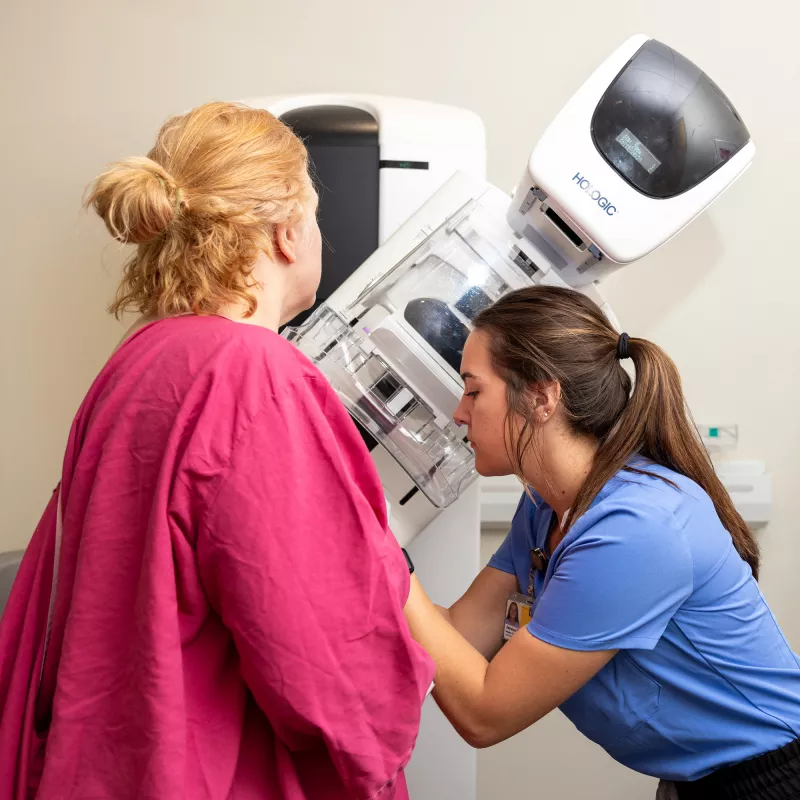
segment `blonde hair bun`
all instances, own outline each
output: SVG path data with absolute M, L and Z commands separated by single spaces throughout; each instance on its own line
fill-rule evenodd
M 89 202 L 104 222 L 111 235 L 120 242 L 134 244 L 144 244 L 152 241 L 165 233 L 171 224 L 180 206 L 179 192 L 174 180 L 164 168 L 150 158 L 142 157 L 131 157 L 115 163 L 96 179 Z
M 130 309 L 147 315 L 170 316 L 183 313 L 212 314 L 229 304 L 246 304 L 250 315 L 255 311 L 251 272 L 259 252 L 272 258 L 276 226 L 297 224 L 307 215 L 315 191 L 308 173 L 308 156 L 304 144 L 284 123 L 264 109 L 254 109 L 235 103 L 213 102 L 166 121 L 147 157 L 133 157 L 114 163 L 92 183 L 85 203 L 96 210 L 114 239 L 139 246 L 126 263 L 117 296 L 109 309 L 118 316 Z

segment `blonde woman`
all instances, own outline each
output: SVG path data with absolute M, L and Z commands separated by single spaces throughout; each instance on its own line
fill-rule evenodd
M 117 240 L 137 245 L 111 310 L 142 314 L 85 396 L 69 437 L 60 487 L 49 503 L 26 555 L 0 629 L 0 796 L 4 798 L 241 798 L 405 798 L 403 773 L 418 731 L 422 699 L 432 680 L 433 664 L 410 636 L 402 611 L 410 588 L 405 558 L 388 529 L 381 485 L 360 437 L 326 380 L 309 361 L 277 334 L 278 326 L 312 305 L 320 278 L 321 244 L 305 147 L 288 128 L 267 112 L 216 102 L 167 122 L 148 157 L 117 162 L 94 182 L 88 200 Z M 307 602 L 323 592 L 326 602 Z

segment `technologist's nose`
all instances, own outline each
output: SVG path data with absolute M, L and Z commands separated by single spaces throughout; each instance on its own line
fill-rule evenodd
M 469 417 L 465 405 L 465 398 L 462 398 L 453 415 L 454 422 L 459 425 L 469 425 Z

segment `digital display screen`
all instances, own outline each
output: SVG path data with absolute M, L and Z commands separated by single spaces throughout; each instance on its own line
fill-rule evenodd
M 649 174 L 652 174 L 662 163 L 645 147 L 641 141 L 626 128 L 616 138 L 616 142 L 622 146 Z

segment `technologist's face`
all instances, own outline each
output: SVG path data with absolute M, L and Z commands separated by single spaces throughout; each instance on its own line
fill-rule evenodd
M 462 376 L 465 384 L 464 393 L 454 415 L 455 422 L 467 426 L 467 436 L 474 450 L 476 471 L 483 476 L 499 476 L 513 474 L 513 469 L 507 452 L 505 436 L 505 421 L 508 407 L 505 381 L 495 372 L 491 359 L 488 335 L 482 331 L 474 331 L 469 336 L 464 347 L 461 365 Z

